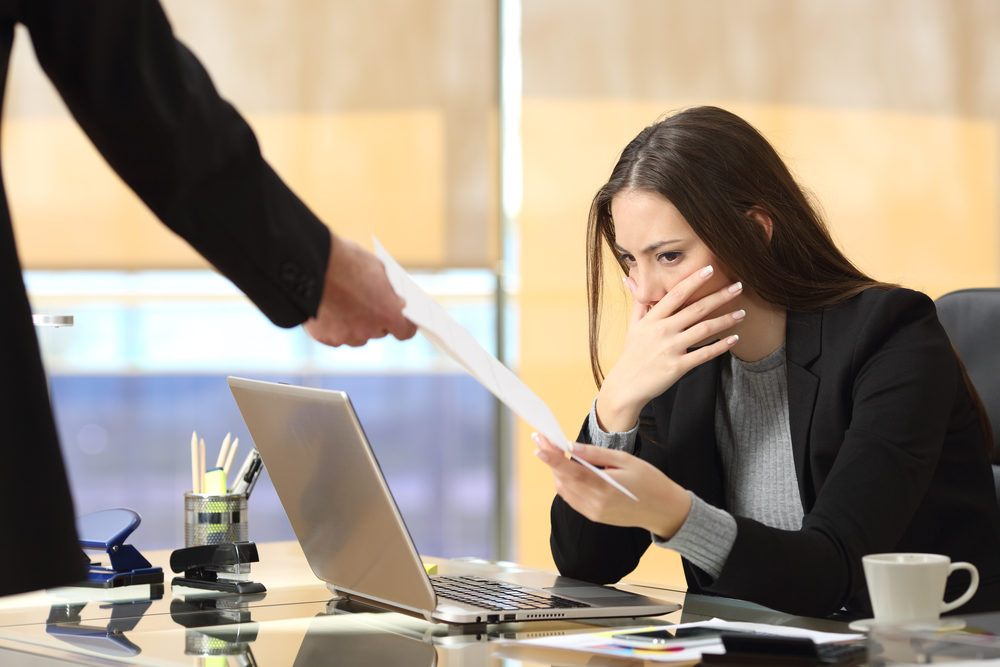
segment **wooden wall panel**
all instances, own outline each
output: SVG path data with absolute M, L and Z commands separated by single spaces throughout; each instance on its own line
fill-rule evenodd
M 497 30 L 495 0 L 381 0 L 360 3 L 347 0 L 293 0 L 278 5 L 260 0 L 213 0 L 198 3 L 163 0 L 177 37 L 202 59 L 221 94 L 241 110 L 257 133 L 263 151 L 294 191 L 333 229 L 369 247 L 373 231 L 401 261 L 412 267 L 494 267 L 498 254 Z M 12 60 L 3 127 L 3 156 L 6 183 L 23 264 L 33 269 L 186 268 L 206 266 L 200 257 L 162 228 L 95 153 L 36 64 L 27 31 L 19 27 Z

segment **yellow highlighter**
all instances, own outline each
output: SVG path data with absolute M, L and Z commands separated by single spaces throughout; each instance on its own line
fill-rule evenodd
M 223 495 L 227 494 L 227 482 L 225 471 L 221 468 L 215 468 L 208 470 L 205 474 L 205 488 L 204 493 L 208 495 Z M 208 544 L 215 544 L 220 543 L 224 538 L 228 526 L 218 523 L 210 522 L 205 525 L 205 537 Z M 219 502 L 213 501 L 209 501 L 208 506 L 210 513 L 214 505 L 221 505 L 225 502 L 220 500 Z
M 218 467 L 206 471 L 205 476 L 205 493 L 212 495 L 222 495 L 228 493 L 227 484 L 227 480 L 224 468 Z

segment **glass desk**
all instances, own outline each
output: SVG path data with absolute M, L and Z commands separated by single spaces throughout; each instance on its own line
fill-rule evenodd
M 462 634 L 465 630 L 389 612 L 384 612 L 339 599 L 312 574 L 296 542 L 258 544 L 260 561 L 252 565 L 251 578 L 266 585 L 267 593 L 241 596 L 170 586 L 169 551 L 145 554 L 154 565 L 163 565 L 165 582 L 162 593 L 144 585 L 112 589 L 64 588 L 0 598 L 0 665 L 51 665 L 55 664 L 206 665 L 311 665 L 334 661 L 336 665 L 491 666 L 596 664 L 590 654 L 502 645 L 490 640 L 537 637 L 546 634 L 591 631 L 597 628 L 697 621 L 714 618 L 795 626 L 837 632 L 848 632 L 846 622 L 793 616 L 737 600 L 686 594 L 677 590 L 625 583 L 621 587 L 684 605 L 680 611 L 652 619 L 612 619 L 595 624 L 557 621 L 492 625 L 480 634 Z M 440 573 L 487 573 L 519 566 L 471 559 L 428 560 L 437 563 Z M 641 664 L 618 659 L 613 664 Z

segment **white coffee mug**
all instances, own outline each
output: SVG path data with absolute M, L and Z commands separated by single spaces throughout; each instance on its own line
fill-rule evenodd
M 863 556 L 862 561 L 873 610 L 875 623 L 894 625 L 913 623 L 933 622 L 939 619 L 941 613 L 953 610 L 969 601 L 978 588 L 979 574 L 975 566 L 967 562 L 952 563 L 946 555 L 916 553 L 883 553 Z M 967 570 L 971 576 L 971 581 L 966 591 L 954 600 L 944 601 L 945 586 L 948 578 L 955 570 Z

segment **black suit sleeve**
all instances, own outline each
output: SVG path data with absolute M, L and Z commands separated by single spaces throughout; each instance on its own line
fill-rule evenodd
M 276 325 L 295 326 L 317 312 L 330 248 L 330 232 L 286 186 L 263 159 L 252 131 L 236 110 L 218 94 L 204 68 L 186 47 L 176 40 L 159 3 L 149 0 L 39 0 L 23 4 L 22 22 L 28 27 L 37 58 L 76 120 L 111 166 L 165 224 L 180 235 L 243 291 Z
M 571 508 L 561 497 L 555 496 L 550 511 L 551 532 L 550 537 L 550 548 L 555 564 L 562 575 L 599 584 L 607 584 L 616 582 L 629 573 L 637 566 L 641 557 L 652 542 L 649 532 L 641 528 L 613 526 L 589 520 Z M 591 443 L 586 419 L 577 438 L 580 443 Z

